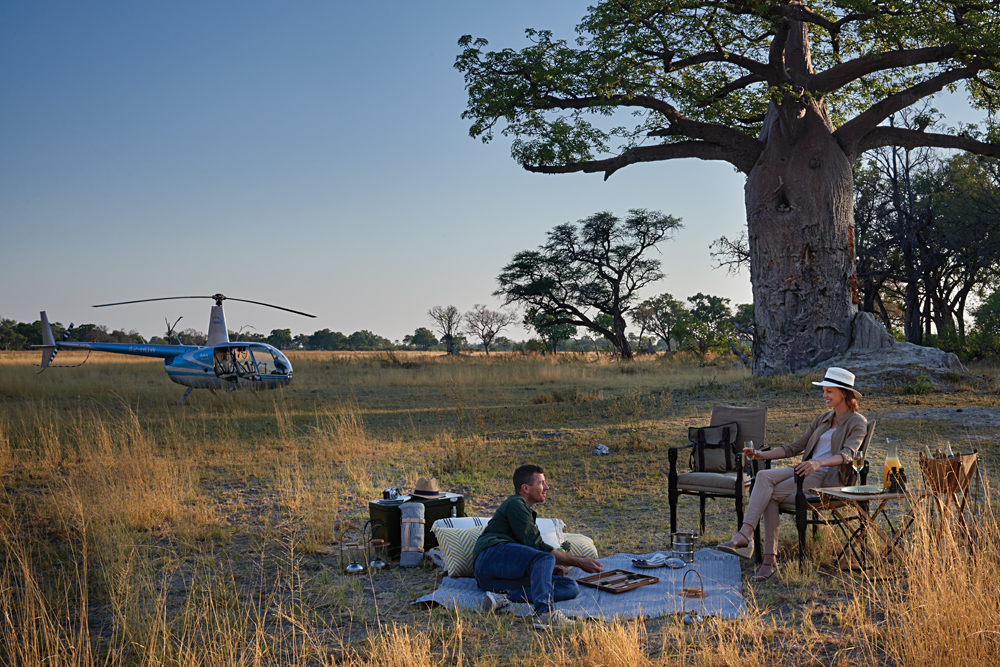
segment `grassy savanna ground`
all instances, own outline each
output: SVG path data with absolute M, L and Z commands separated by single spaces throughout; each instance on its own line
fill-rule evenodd
M 665 492 L 668 447 L 683 444 L 687 425 L 706 423 L 713 402 L 769 406 L 768 443 L 778 445 L 798 435 L 823 404 L 805 375 L 758 379 L 728 365 L 700 367 L 688 360 L 648 359 L 622 366 L 600 358 L 499 356 L 450 359 L 428 354 L 294 353 L 295 381 L 285 391 L 217 397 L 195 390 L 182 407 L 174 405 L 184 389 L 169 382 L 159 362 L 94 354 L 85 366 L 35 373 L 36 353 L 0 353 L 0 563 L 0 664 L 214 665 L 355 663 L 380 664 L 979 664 L 998 663 L 1000 576 L 997 527 L 989 510 L 975 527 L 981 548 L 972 557 L 964 544 L 936 547 L 923 521 L 909 546 L 907 562 L 873 573 L 844 573 L 830 565 L 833 539 L 823 533 L 803 569 L 793 566 L 793 526 L 783 526 L 782 571 L 776 582 L 744 589 L 751 609 L 747 618 L 690 629 L 671 617 L 624 623 L 587 623 L 582 631 L 556 637 L 537 633 L 523 620 L 409 606 L 409 602 L 434 588 L 441 573 L 430 567 L 390 571 L 371 578 L 346 579 L 338 574 L 333 539 L 367 518 L 367 501 L 391 484 L 411 488 L 419 476 L 436 476 L 444 489 L 465 493 L 467 514 L 488 515 L 509 492 L 511 470 L 524 462 L 544 465 L 553 490 L 540 513 L 564 519 L 572 531 L 592 535 L 602 555 L 648 552 L 668 546 L 669 515 Z M 920 382 L 866 395 L 861 410 L 879 423 L 871 461 L 879 469 L 886 436 L 900 438 L 911 480 L 917 477 L 916 444 L 980 448 L 988 479 L 997 459 L 996 427 L 909 416 L 908 409 L 996 407 L 1000 396 L 991 367 L 948 379 L 930 393 Z M 711 517 L 703 545 L 729 538 L 734 512 L 722 501 L 709 504 Z M 696 502 L 682 499 L 681 528 L 696 529 Z M 609 457 L 590 454 L 597 442 L 610 446 Z M 59 363 L 74 364 L 74 354 L 60 354 Z

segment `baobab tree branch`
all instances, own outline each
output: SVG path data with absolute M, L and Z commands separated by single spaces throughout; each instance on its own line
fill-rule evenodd
M 612 158 L 574 163 L 556 166 L 547 166 L 523 165 L 526 170 L 537 173 L 555 174 L 581 172 L 588 173 L 605 172 L 605 180 L 618 170 L 631 164 L 692 157 L 707 160 L 718 160 L 728 162 L 745 173 L 749 172 L 763 148 L 763 144 L 758 141 L 753 151 L 741 152 L 713 143 L 701 141 L 685 141 L 646 147 L 638 147 Z
M 879 126 L 865 135 L 858 144 L 858 153 L 886 146 L 897 146 L 907 149 L 926 147 L 958 149 L 980 155 L 1000 158 L 1000 145 L 983 142 L 965 136 L 931 133 L 927 133 L 917 130 Z
M 954 44 L 943 47 L 931 47 L 919 49 L 903 50 L 885 53 L 867 55 L 836 65 L 811 77 L 809 86 L 811 93 L 828 94 L 864 76 L 880 71 L 936 62 L 943 60 L 955 54 L 958 49 Z
M 982 68 L 982 64 L 977 58 L 970 66 L 951 70 L 903 90 L 876 103 L 850 121 L 841 126 L 833 135 L 848 156 L 859 154 L 855 147 L 861 139 L 891 115 L 913 104 L 919 100 L 939 92 L 949 84 L 975 76 Z

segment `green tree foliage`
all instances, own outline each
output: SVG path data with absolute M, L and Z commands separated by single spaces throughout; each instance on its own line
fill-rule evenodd
M 363 330 L 353 333 L 347 337 L 347 341 L 348 349 L 355 350 L 375 350 L 388 348 L 392 346 L 391 341 L 368 330 Z
M 181 345 L 198 346 L 204 346 L 207 342 L 207 337 L 204 333 L 193 328 L 188 328 L 175 334 L 175 338 L 179 341 Z
M 699 293 L 687 299 L 690 303 L 688 322 L 684 346 L 704 356 L 710 352 L 723 352 L 729 349 L 728 338 L 732 331 L 732 313 L 729 305 L 730 299 Z
M 1000 7 L 995 3 L 836 0 L 770 1 L 753 3 L 706 0 L 602 0 L 590 7 L 577 28 L 579 37 L 574 44 L 543 30 L 527 30 L 528 47 L 490 51 L 486 39 L 463 36 L 455 66 L 465 76 L 469 133 L 487 143 L 498 133 L 510 136 L 512 156 L 527 170 L 540 173 L 602 172 L 606 178 L 633 164 L 683 158 L 726 161 L 747 175 L 748 254 L 754 288 L 758 345 L 767 350 L 754 358 L 755 372 L 802 369 L 847 348 L 857 307 L 851 212 L 851 168 L 865 152 L 885 146 L 954 148 L 982 155 L 1000 156 L 1000 133 L 992 126 L 937 132 L 884 125 L 892 115 L 941 91 L 963 85 L 976 106 L 993 111 L 1000 84 Z M 633 112 L 634 122 L 622 124 L 623 112 Z
M 559 321 L 559 318 L 544 312 L 536 308 L 529 308 L 525 314 L 523 320 L 523 326 L 533 328 L 545 346 L 545 350 L 554 353 L 558 350 L 560 344 L 572 338 L 578 330 L 575 325 Z
M 404 336 L 403 343 L 406 345 L 411 345 L 421 350 L 426 350 L 437 345 L 439 341 L 427 327 L 420 327 L 415 330 L 413 335 Z
M 971 312 L 975 319 L 976 328 L 982 332 L 990 335 L 1000 337 L 1000 291 L 994 291 Z
M 23 349 L 27 343 L 27 337 L 17 331 L 17 321 L 10 319 L 0 318 L 0 348 L 6 351 Z
M 655 333 L 666 346 L 668 352 L 673 351 L 673 342 L 679 340 L 681 331 L 678 327 L 682 325 L 688 315 L 687 307 L 668 293 L 664 293 L 646 300 L 639 304 L 633 313 L 633 319 L 640 327 L 643 333 L 647 331 Z
M 279 349 L 291 349 L 293 344 L 292 334 L 290 329 L 275 329 L 270 332 L 265 341 L 268 344 Z
M 654 211 L 634 208 L 623 221 L 609 212 L 598 213 L 578 222 L 558 225 L 547 234 L 547 242 L 537 249 L 517 253 L 497 277 L 499 288 L 494 294 L 504 299 L 506 304 L 517 303 L 550 316 L 553 324 L 568 324 L 587 328 L 611 341 L 622 359 L 631 359 L 632 351 L 625 332 L 626 324 L 625 316 L 633 307 L 641 288 L 663 277 L 659 260 L 646 256 L 656 245 L 671 236 L 681 225 L 679 219 Z M 611 320 L 598 320 L 602 313 Z
M 308 339 L 307 349 L 318 350 L 348 350 L 348 345 L 347 336 L 340 332 L 334 332 L 327 328 L 324 328 L 313 333 Z

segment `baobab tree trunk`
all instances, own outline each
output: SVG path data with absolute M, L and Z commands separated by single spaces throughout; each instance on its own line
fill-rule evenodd
M 807 25 L 792 20 L 783 54 L 785 68 L 792 88 L 778 104 L 773 101 L 766 115 L 760 138 L 766 146 L 748 176 L 745 189 L 756 336 L 754 343 L 754 375 L 801 370 L 846 350 L 851 341 L 852 322 L 859 306 L 853 232 L 853 183 L 851 163 L 832 135 L 834 128 L 821 100 L 803 94 L 809 76 L 813 73 Z
M 853 233 L 853 187 L 851 163 L 832 135 L 833 126 L 820 102 L 808 100 L 796 105 L 771 106 L 761 135 L 767 146 L 749 174 L 745 189 L 755 320 L 754 375 L 801 370 L 846 350 L 850 344 L 852 321 L 859 307 Z

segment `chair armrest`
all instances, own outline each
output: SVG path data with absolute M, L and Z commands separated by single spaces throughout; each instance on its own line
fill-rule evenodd
M 765 470 L 771 470 L 771 460 L 769 459 L 765 460 L 751 459 L 752 471 L 752 477 L 755 477 L 760 471 L 760 466 L 762 463 Z M 770 446 L 766 446 L 760 450 L 762 452 L 771 450 Z
M 809 502 L 819 501 L 821 499 L 817 496 L 811 497 L 806 496 L 803 486 L 805 477 L 801 476 L 797 472 L 793 472 L 796 483 L 796 508 L 798 511 L 801 501 L 801 507 L 804 512 Z
M 676 467 L 677 466 L 678 452 L 680 448 L 672 447 L 668 449 L 669 470 L 668 477 L 668 490 L 676 490 L 678 478 Z

